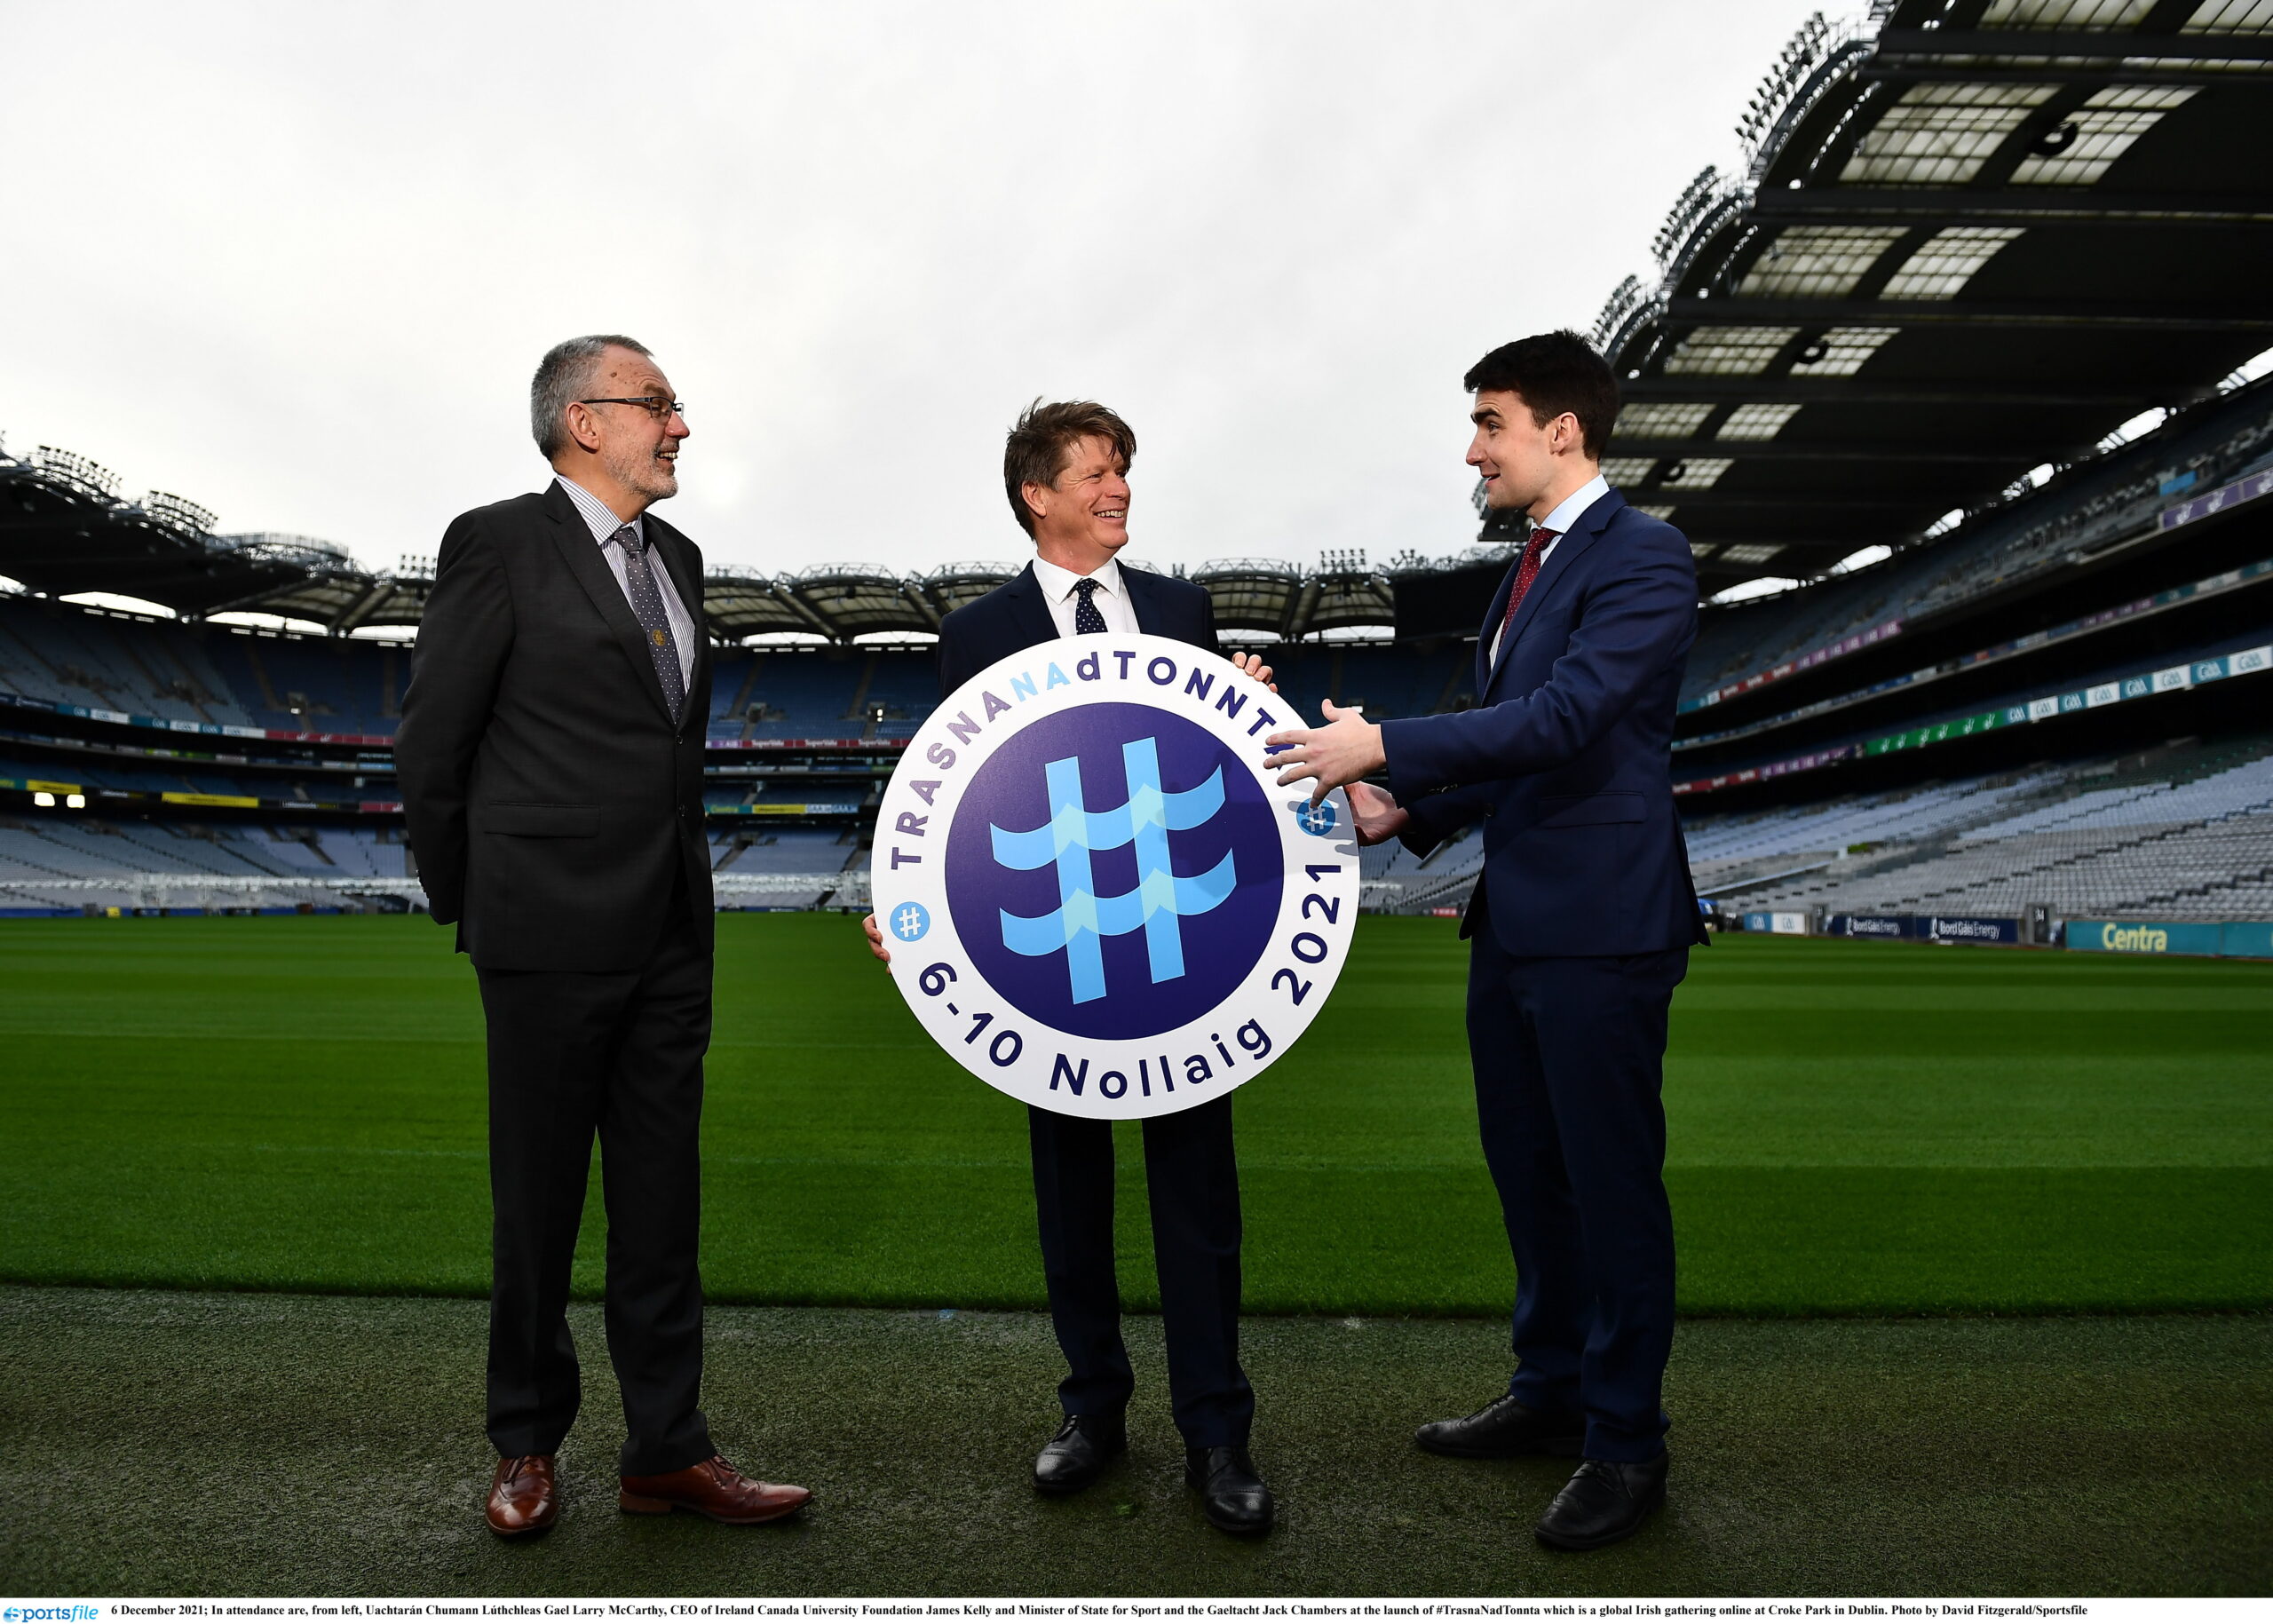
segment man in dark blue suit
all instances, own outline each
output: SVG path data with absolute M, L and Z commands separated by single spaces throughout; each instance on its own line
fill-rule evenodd
M 1627 505 L 1597 469 L 1619 404 L 1610 368 L 1575 333 L 1537 335 L 1493 351 L 1467 374 L 1476 433 L 1466 460 L 1479 470 L 1491 508 L 1526 511 L 1535 525 L 1485 614 L 1477 651 L 1477 707 L 1466 712 L 1373 723 L 1329 704 L 1327 726 L 1273 735 L 1287 781 L 1349 787 L 1364 842 L 1398 837 L 1418 853 L 1476 823 L 1484 828 L 1485 866 L 1461 931 L 1472 944 L 1467 1018 L 1484 1149 L 1501 1198 L 1517 1273 L 1512 1341 L 1518 1363 L 1508 1391 L 1470 1415 L 1420 1428 L 1421 1447 L 1469 1458 L 1542 1453 L 1584 1458 L 1535 1531 L 1549 1545 L 1589 1549 L 1629 1535 L 1664 1499 L 1667 1460 L 1660 1391 L 1674 1327 L 1674 1235 L 1662 1176 L 1666 1135 L 1660 1097 L 1669 1001 L 1703 932 L 1670 788 L 1669 749 L 1679 688 L 1697 624 L 1693 557 L 1677 530 Z M 1360 781 L 1386 769 L 1387 792 Z
M 1208 594 L 1192 582 L 1121 565 L 1116 556 L 1126 542 L 1134 434 L 1116 414 L 1092 402 L 1035 403 L 1010 432 L 1003 472 L 1011 510 L 1037 548 L 1034 561 L 1011 581 L 945 617 L 938 649 L 941 690 L 947 695 L 996 661 L 1063 636 L 1146 632 L 1218 652 Z M 1209 1522 L 1231 1533 L 1262 1534 L 1272 1523 L 1275 1506 L 1247 1452 L 1255 1397 L 1237 1356 L 1241 1224 L 1229 1093 L 1142 1123 L 1174 1420 L 1186 1444 L 1187 1477 Z M 1113 1241 L 1113 1151 L 1111 1122 L 1030 1108 L 1030 1139 L 1048 1301 L 1069 1372 L 1058 1391 L 1065 1420 L 1034 1462 L 1034 1485 L 1044 1493 L 1068 1494 L 1092 1485 L 1127 1444 L 1123 1414 L 1135 1382 L 1121 1330 Z M 1234 660 L 1244 672 L 1267 685 L 1271 670 L 1251 654 Z M 872 952 L 889 961 L 873 915 L 864 922 Z

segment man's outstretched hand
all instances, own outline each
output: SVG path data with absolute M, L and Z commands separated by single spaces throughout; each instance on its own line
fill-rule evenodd
M 1360 709 L 1341 707 L 1327 700 L 1322 706 L 1328 724 L 1317 729 L 1287 731 L 1271 735 L 1265 744 L 1278 748 L 1271 763 L 1284 769 L 1277 781 L 1282 787 L 1307 778 L 1315 780 L 1310 801 L 1315 806 L 1334 788 L 1355 784 L 1387 764 L 1379 726 L 1366 720 Z
M 1357 841 L 1361 847 L 1375 845 L 1400 835 L 1409 821 L 1409 815 L 1385 790 L 1361 781 L 1347 785 L 1346 792 L 1353 820 Z
M 868 948 L 874 956 L 888 965 L 891 961 L 891 952 L 883 946 L 879 925 L 875 915 L 871 913 L 863 918 L 862 927 L 867 939 Z

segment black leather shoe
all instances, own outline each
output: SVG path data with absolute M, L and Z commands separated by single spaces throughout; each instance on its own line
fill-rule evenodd
M 1244 1447 L 1220 1446 L 1186 1449 L 1186 1484 L 1200 1492 L 1203 1514 L 1211 1525 L 1222 1531 L 1237 1535 L 1257 1536 L 1270 1532 L 1275 1517 L 1275 1502 L 1270 1491 L 1256 1473 L 1250 1454 Z
M 1541 1543 L 1565 1549 L 1587 1550 L 1612 1544 L 1634 1533 L 1665 1501 L 1669 1455 L 1662 1452 L 1652 1461 L 1636 1464 L 1586 1460 L 1556 1497 L 1534 1529 Z
M 1413 1439 L 1420 1448 L 1441 1454 L 1463 1458 L 1501 1458 L 1535 1454 L 1578 1457 L 1582 1448 L 1585 1424 L 1577 1415 L 1535 1411 L 1509 1395 L 1503 1395 L 1464 1418 L 1430 1422 L 1417 1429 Z
M 1046 1494 L 1071 1494 L 1097 1482 L 1109 1461 L 1127 1449 L 1124 1421 L 1120 1416 L 1069 1415 L 1057 1434 L 1040 1452 L 1032 1471 L 1034 1488 Z

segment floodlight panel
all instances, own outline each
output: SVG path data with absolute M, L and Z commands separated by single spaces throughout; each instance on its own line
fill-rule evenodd
M 1738 288 L 1738 297 L 1828 298 L 1846 297 L 1879 260 L 1906 232 L 1903 226 L 1788 226 L 1777 236 L 1745 275 Z
M 1913 85 L 1864 137 L 1841 171 L 1841 182 L 1851 185 L 1950 186 L 1969 182 L 2035 107 L 2055 93 L 2056 86 L 2044 84 L 1930 82 Z
M 1776 356 L 1801 330 L 1795 327 L 1699 327 L 1684 337 L 1663 367 L 1667 375 L 1746 375 L 1762 373 Z

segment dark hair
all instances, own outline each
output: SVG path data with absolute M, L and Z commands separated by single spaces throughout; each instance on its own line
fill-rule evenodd
M 567 437 L 564 424 L 566 406 L 582 396 L 590 386 L 598 368 L 609 348 L 620 347 L 650 358 L 652 353 L 636 340 L 620 334 L 584 336 L 563 341 L 548 351 L 541 361 L 531 384 L 532 432 L 542 454 L 550 459 L 566 445 Z
M 1053 488 L 1076 441 L 1091 437 L 1104 439 L 1114 448 L 1123 474 L 1133 459 L 1136 443 L 1132 430 L 1117 414 L 1095 401 L 1044 402 L 1038 397 L 1021 415 L 1007 438 L 1003 466 L 1004 486 L 1013 513 L 1029 537 L 1034 534 L 1034 517 L 1023 496 L 1022 487 L 1028 482 Z
M 1606 361 L 1577 332 L 1564 329 L 1529 337 L 1495 348 L 1473 366 L 1462 380 L 1468 392 L 1502 391 L 1517 393 L 1529 408 L 1538 427 L 1567 412 L 1577 417 L 1586 456 L 1599 462 L 1619 409 L 1618 384 Z

